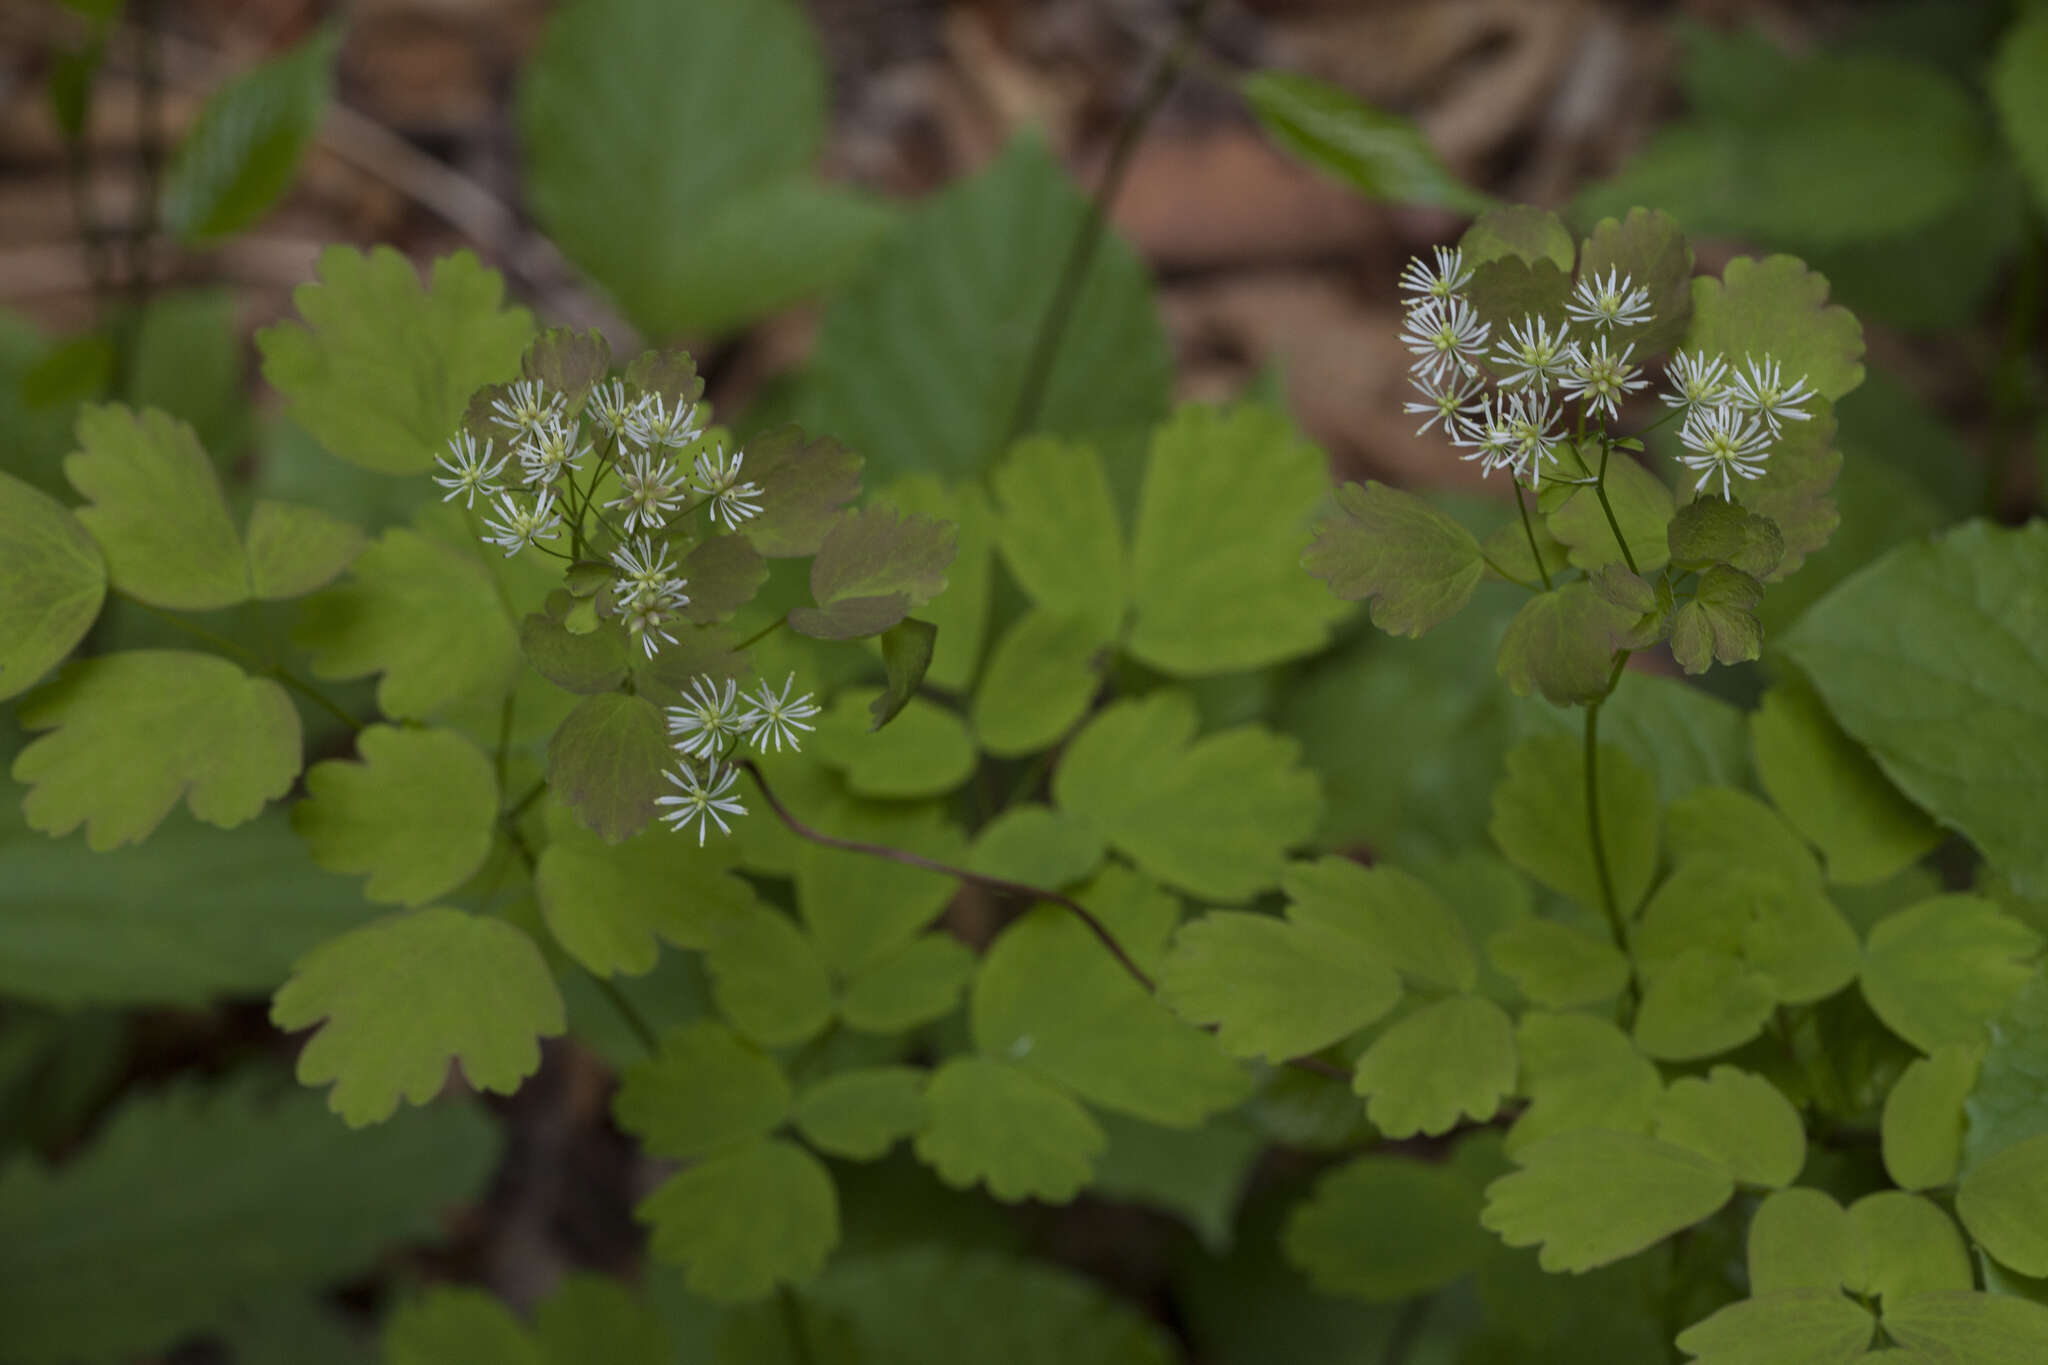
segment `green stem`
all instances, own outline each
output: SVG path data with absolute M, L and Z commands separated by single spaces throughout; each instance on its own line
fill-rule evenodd
M 1606 699 L 1612 695 L 1629 658 L 1629 650 L 1617 651 L 1613 668 L 1602 696 L 1587 705 L 1583 733 L 1583 765 L 1585 800 L 1590 849 L 1595 866 L 1604 910 L 1616 947 L 1627 957 L 1630 952 L 1628 935 L 1614 887 L 1607 854 L 1601 817 L 1598 778 L 1598 723 L 1600 711 Z
M 591 973 L 591 978 L 608 1001 L 615 1008 L 644 1047 L 650 1056 L 659 1051 L 659 1040 L 650 1023 L 610 978 Z
M 501 818 L 508 823 L 515 823 L 525 812 L 547 789 L 547 780 L 543 778 L 535 781 L 531 787 L 515 802 L 502 813 Z
M 1533 592 L 1540 591 L 1537 585 L 1509 572 L 1491 557 L 1482 551 L 1481 556 L 1483 562 L 1498 575 L 1505 580 L 1513 583 Z
M 333 715 L 352 730 L 359 731 L 365 726 L 362 722 L 311 683 L 276 661 L 262 659 L 252 651 L 226 637 L 145 602 L 129 597 L 129 601 L 163 622 L 209 645 L 242 663 L 249 670 L 265 674 L 298 692 Z
M 1516 480 L 1513 484 L 1519 513 L 1534 563 L 1542 580 L 1543 591 L 1550 591 L 1554 585 L 1537 543 L 1523 490 Z
M 778 1300 L 791 1348 L 791 1358 L 795 1365 L 814 1365 L 815 1357 L 806 1327 L 801 1302 L 794 1290 L 785 1284 L 778 1287 Z
M 1426 1324 L 1433 1297 L 1428 1295 L 1418 1295 L 1404 1304 L 1381 1353 L 1381 1365 L 1405 1365 L 1421 1337 L 1423 1328 Z
M 308 700 L 324 709 L 352 731 L 362 731 L 365 723 L 334 701 L 316 687 L 279 664 L 272 664 L 266 671 L 280 682 L 298 692 Z
M 786 617 L 778 617 L 773 621 L 733 648 L 734 653 L 742 652 L 763 640 L 786 624 Z
M 1601 456 L 1600 467 L 1594 489 L 1599 502 L 1619 547 L 1624 560 L 1631 573 L 1641 574 L 1626 541 L 1605 489 L 1604 482 L 1611 445 L 1603 438 L 1601 442 Z

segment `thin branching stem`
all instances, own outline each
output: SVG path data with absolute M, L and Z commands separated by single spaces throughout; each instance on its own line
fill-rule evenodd
M 1601 462 L 1594 490 L 1626 564 L 1631 573 L 1640 575 L 1640 571 L 1624 536 L 1605 489 L 1604 485 L 1611 445 L 1603 436 L 1601 443 Z
M 1537 542 L 1522 487 L 1517 480 L 1512 483 L 1521 520 L 1534 563 L 1542 580 L 1543 592 L 1552 590 L 1553 583 Z

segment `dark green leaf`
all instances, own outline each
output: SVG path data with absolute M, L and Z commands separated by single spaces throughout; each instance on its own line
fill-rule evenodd
M 768 566 L 746 535 L 726 534 L 707 537 L 682 559 L 678 572 L 685 579 L 689 601 L 682 614 L 697 625 L 707 625 L 728 620 L 751 601 L 768 578 Z
M 1368 1154 L 1321 1177 L 1311 1198 L 1296 1206 L 1287 1224 L 1283 1242 L 1288 1258 L 1323 1292 L 1350 1295 L 1376 1302 L 1406 1299 L 1434 1291 L 1476 1268 L 1494 1249 L 1479 1222 L 1482 1200 L 1478 1187 L 1453 1167 L 1408 1158 Z
M 812 564 L 809 583 L 820 608 L 800 608 L 790 613 L 790 624 L 801 633 L 824 639 L 852 638 L 881 633 L 904 619 L 909 611 L 945 590 L 946 571 L 956 552 L 957 534 L 954 527 L 923 517 L 905 517 L 889 507 L 877 506 L 847 513 L 826 537 Z
M 538 382 L 563 396 L 571 412 L 579 410 L 590 390 L 604 379 L 609 370 L 611 359 L 609 342 L 602 333 L 595 331 L 578 332 L 558 327 L 546 329 L 529 344 L 521 359 L 521 371 L 526 379 Z
M 922 683 L 931 663 L 938 629 L 928 622 L 909 619 L 882 634 L 879 641 L 888 685 L 869 703 L 870 731 L 879 731 L 899 715 Z
M 340 25 L 323 26 L 290 51 L 246 71 L 212 93 L 174 151 L 165 174 L 162 211 L 166 228 L 190 244 L 216 241 L 245 229 L 270 209 L 290 187 L 328 102 L 333 63 L 343 35 Z
M 1529 598 L 1511 622 L 1501 640 L 1497 660 L 1498 672 L 1516 694 L 1526 696 L 1535 689 L 1554 705 L 1565 706 L 1597 701 L 1606 693 L 1617 650 L 1641 644 L 1636 613 L 1604 599 L 1589 582 L 1581 580 Z
M 2048 94 L 2039 76 L 2048 60 L 2048 16 L 2037 11 L 2012 24 L 2001 40 L 1990 78 L 1991 95 L 2007 141 L 2032 186 L 2037 208 L 2048 212 Z
M 842 516 L 842 507 L 859 492 L 862 458 L 831 438 L 808 439 L 800 428 L 786 424 L 751 439 L 745 451 L 745 467 L 750 479 L 760 487 L 761 513 L 746 523 L 746 536 L 758 551 L 772 558 L 815 554 Z
M 1604 479 L 1609 504 L 1638 571 L 1647 574 L 1664 566 L 1668 556 L 1667 529 L 1674 517 L 1675 499 L 1663 481 L 1625 454 L 1616 453 L 1608 459 Z M 1616 533 L 1594 489 L 1581 487 L 1545 518 L 1549 531 L 1568 548 L 1572 566 L 1589 570 L 1624 559 Z
M 655 797 L 666 790 L 661 776 L 673 763 L 659 710 L 643 697 L 601 692 L 585 699 L 555 733 L 548 746 L 547 776 L 551 791 L 574 811 L 584 824 L 610 843 L 619 843 L 642 829 L 656 812 Z
M 1572 270 L 1575 252 L 1571 234 L 1555 213 L 1529 205 L 1505 205 L 1481 214 L 1464 233 L 1459 244 L 1468 265 L 1475 266 L 1501 258 L 1515 258 L 1530 264 L 1547 259 L 1564 272 Z
M 1606 218 L 1596 224 L 1579 250 L 1579 277 L 1586 281 L 1616 271 L 1649 293 L 1650 322 L 1616 330 L 1617 341 L 1635 346 L 1634 357 L 1639 363 L 1670 350 L 1685 333 L 1690 314 L 1693 254 L 1676 219 L 1664 212 L 1632 208 L 1623 219 Z
M 1779 528 L 1768 518 L 1745 511 L 1742 507 L 1708 494 L 1678 508 L 1668 527 L 1669 555 L 1674 567 L 1682 571 L 1698 571 L 1723 562 L 1754 577 L 1769 577 L 1783 558 L 1785 547 Z
M 1372 199 L 1476 212 L 1492 204 L 1490 197 L 1463 184 L 1446 169 L 1412 121 L 1371 107 L 1343 91 L 1304 75 L 1270 70 L 1254 72 L 1240 81 L 1240 89 L 1269 134 L 1298 157 L 1339 178 Z
M 1732 664 L 1760 658 L 1764 634 L 1752 611 L 1763 595 L 1762 585 L 1748 575 L 1725 564 L 1715 564 L 1701 575 L 1694 600 L 1679 607 L 1671 627 L 1672 654 L 1689 675 L 1706 672 L 1712 662 Z
M 1489 340 L 1507 340 L 1511 326 L 1521 326 L 1531 316 L 1547 320 L 1554 328 L 1567 322 L 1565 306 L 1572 285 L 1568 272 L 1546 257 L 1529 262 L 1516 255 L 1505 255 L 1478 266 L 1465 292 L 1480 320 L 1490 328 Z

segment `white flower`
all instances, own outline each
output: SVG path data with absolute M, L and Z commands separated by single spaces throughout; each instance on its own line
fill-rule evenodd
M 814 727 L 806 722 L 817 715 L 820 709 L 808 693 L 790 699 L 795 676 L 791 672 L 780 695 L 773 692 L 766 681 L 760 683 L 756 692 L 748 698 L 751 707 L 741 718 L 741 727 L 750 732 L 750 738 L 758 749 L 780 751 L 785 741 L 793 751 L 801 748 L 797 731 L 810 732 Z
M 1601 328 L 1639 325 L 1650 321 L 1649 297 L 1647 289 L 1634 286 L 1631 277 L 1619 273 L 1618 268 L 1610 268 L 1604 281 L 1596 275 L 1582 278 L 1577 285 L 1567 306 L 1567 315 L 1573 319 Z
M 1562 437 L 1551 429 L 1562 414 L 1562 407 L 1554 406 L 1552 395 L 1536 389 L 1525 389 L 1502 397 L 1499 416 L 1512 432 L 1514 442 L 1511 468 L 1519 475 L 1527 475 L 1532 487 L 1540 488 L 1541 466 L 1544 461 L 1556 462 L 1556 445 Z
M 665 627 L 678 613 L 673 605 L 658 596 L 641 596 L 628 601 L 622 605 L 622 617 L 630 634 L 639 639 L 646 657 L 653 658 L 659 649 L 658 640 L 673 644 L 677 643 L 676 638 Z
M 1407 401 L 1403 406 L 1405 412 L 1415 415 L 1426 415 L 1426 420 L 1417 428 L 1416 435 L 1420 435 L 1441 421 L 1446 434 L 1452 433 L 1462 413 L 1476 411 L 1479 405 L 1473 401 L 1484 385 L 1477 376 L 1454 375 L 1448 385 L 1422 378 L 1411 378 L 1410 384 L 1423 395 L 1425 401 Z
M 1594 348 L 1579 345 L 1571 370 L 1560 382 L 1560 388 L 1569 396 L 1583 402 L 1589 412 L 1603 412 L 1611 419 L 1618 416 L 1618 405 L 1622 398 L 1643 388 L 1646 384 L 1639 369 L 1628 364 L 1633 348 L 1632 342 L 1617 356 L 1609 352 L 1607 339 L 1602 337 Z
M 684 484 L 673 461 L 647 452 L 633 452 L 619 474 L 622 493 L 604 505 L 608 510 L 625 509 L 624 528 L 628 535 L 641 528 L 657 529 L 665 525 L 669 516 L 680 506 Z
M 1489 397 L 1476 405 L 1474 415 L 1463 418 L 1452 432 L 1453 444 L 1468 451 L 1461 460 L 1480 460 L 1482 474 L 1490 474 L 1495 468 L 1512 467 L 1517 463 L 1518 435 L 1507 417 L 1508 395 Z
M 586 409 L 596 425 L 610 437 L 618 437 L 623 431 L 639 400 L 630 398 L 622 381 L 613 379 L 597 387 L 592 394 Z
M 554 482 L 564 468 L 574 471 L 580 471 L 582 457 L 591 451 L 587 444 L 578 447 L 577 439 L 580 434 L 580 423 L 557 414 L 526 435 L 518 446 L 525 484 L 535 487 L 544 487 Z
M 1681 463 L 1690 469 L 1702 471 L 1695 491 L 1702 490 L 1717 473 L 1721 477 L 1723 498 L 1730 496 L 1730 474 L 1751 480 L 1760 476 L 1769 451 L 1766 434 L 1759 419 L 1730 406 L 1696 408 L 1689 412 L 1680 430 L 1680 440 L 1689 453 L 1678 456 Z
M 1410 368 L 1422 377 L 1438 379 L 1454 371 L 1476 372 L 1476 361 L 1483 351 L 1491 325 L 1480 322 L 1473 307 L 1463 298 L 1453 297 L 1445 299 L 1432 299 L 1412 309 L 1407 315 L 1401 340 L 1416 358 Z
M 1665 378 L 1671 390 L 1662 396 L 1662 400 L 1668 407 L 1690 409 L 1705 406 L 1716 406 L 1725 401 L 1727 390 L 1724 360 L 1718 356 L 1710 358 L 1703 352 L 1688 353 L 1681 351 L 1672 357 L 1665 370 Z
M 721 813 L 739 816 L 747 814 L 744 805 L 732 793 L 738 771 L 730 765 L 719 767 L 708 779 L 686 764 L 679 770 L 666 770 L 663 775 L 681 794 L 656 797 L 656 804 L 671 808 L 662 812 L 660 817 L 678 832 L 684 832 L 693 820 L 698 823 L 700 848 L 704 842 L 710 824 L 715 822 L 724 835 L 732 831 Z
M 1433 269 L 1419 257 L 1411 258 L 1399 277 L 1399 287 L 1408 296 L 1407 305 L 1413 308 L 1434 300 L 1443 300 L 1454 296 L 1472 279 L 1473 271 L 1463 266 L 1461 250 L 1437 245 L 1434 249 L 1435 265 Z
M 1504 387 L 1513 388 L 1532 382 L 1542 388 L 1567 373 L 1576 357 L 1576 348 L 1568 339 L 1568 327 L 1561 323 L 1553 333 L 1546 319 L 1528 314 L 1520 326 L 1511 325 L 1508 340 L 1499 343 L 1492 357 L 1495 363 L 1508 367 L 1510 371 L 1500 382 Z
M 512 385 L 506 396 L 493 400 L 492 409 L 499 424 L 514 432 L 516 437 L 523 437 L 559 415 L 563 408 L 563 396 L 550 393 L 540 381 L 522 380 Z
M 1736 370 L 1732 376 L 1730 403 L 1756 413 L 1774 436 L 1781 431 L 1781 420 L 1807 420 L 1811 415 L 1800 407 L 1815 396 L 1804 375 L 1788 386 L 1783 383 L 1778 364 L 1767 355 L 1761 360 L 1749 359 L 1747 372 Z
M 553 541 L 560 533 L 561 519 L 555 509 L 553 492 L 543 491 L 535 497 L 531 508 L 522 508 L 511 493 L 500 494 L 497 520 L 487 520 L 484 539 L 501 547 L 508 558 L 523 549 L 542 541 Z
M 627 629 L 639 639 L 646 655 L 652 658 L 659 648 L 657 640 L 677 643 L 665 626 L 691 600 L 684 590 L 686 581 L 675 573 L 667 545 L 654 546 L 646 536 L 615 548 L 610 560 L 621 573 L 614 593 Z
M 744 451 L 734 450 L 728 455 L 721 445 L 715 444 L 698 454 L 692 478 L 693 486 L 709 498 L 712 518 L 733 529 L 742 521 L 759 514 L 762 491 L 758 485 L 740 480 Z
M 627 417 L 625 430 L 629 439 L 639 445 L 652 449 L 665 447 L 678 449 L 691 443 L 701 434 L 696 408 L 678 400 L 673 409 L 668 408 L 660 395 L 651 393 L 643 396 Z
M 728 679 L 722 691 L 708 675 L 701 675 L 692 680 L 692 686 L 683 703 L 667 708 L 667 726 L 674 746 L 682 755 L 709 759 L 714 756 L 727 740 L 742 734 L 745 728 L 737 701 L 737 683 Z
M 510 456 L 500 456 L 494 463 L 491 458 L 494 442 L 487 439 L 479 452 L 474 436 L 464 430 L 451 439 L 448 452 L 436 456 L 436 464 L 447 473 L 447 477 L 434 477 L 434 482 L 450 491 L 443 498 L 444 503 L 462 495 L 466 507 L 473 507 L 475 496 L 481 492 L 487 499 L 500 491 L 496 480 Z

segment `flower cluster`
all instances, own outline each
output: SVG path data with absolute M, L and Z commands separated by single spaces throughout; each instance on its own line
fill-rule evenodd
M 742 693 L 735 681 L 718 682 L 706 674 L 694 678 L 682 704 L 668 707 L 667 724 L 678 765 L 664 774 L 678 794 L 657 797 L 663 819 L 679 832 L 696 823 L 701 847 L 713 822 L 727 835 L 731 832 L 725 816 L 747 813 L 734 792 L 738 772 L 732 757 L 743 743 L 751 743 L 757 752 L 797 751 L 801 732 L 809 732 L 820 709 L 808 693 L 792 697 L 793 673 L 779 692 L 764 681 L 751 693 Z
M 1545 465 L 1556 463 L 1571 405 L 1578 406 L 1581 432 L 1588 421 L 1618 419 L 1622 403 L 1647 385 L 1632 342 L 1617 345 L 1616 332 L 1652 322 L 1649 291 L 1616 268 L 1582 277 L 1567 300 L 1562 321 L 1529 314 L 1496 337 L 1465 294 L 1475 274 L 1458 249 L 1438 246 L 1432 262 L 1412 258 L 1399 278 L 1406 314 L 1400 339 L 1413 357 L 1409 380 L 1419 397 L 1404 403 L 1404 412 L 1422 417 L 1417 435 L 1436 427 L 1486 473 L 1499 469 L 1540 488 Z M 1697 490 L 1719 475 L 1723 497 L 1729 495 L 1732 477 L 1757 479 L 1785 421 L 1806 421 L 1813 392 L 1803 377 L 1787 383 L 1773 358 L 1747 358 L 1739 369 L 1721 357 L 1680 352 L 1665 366 L 1666 404 L 1682 413 L 1680 462 L 1700 474 Z

